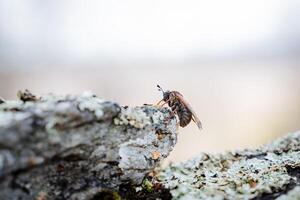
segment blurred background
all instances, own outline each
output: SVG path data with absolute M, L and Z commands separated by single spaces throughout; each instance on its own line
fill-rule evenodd
M 98 0 L 29 0 L 25 1 L 13 0 L 0 0 L 0 96 L 6 99 L 15 99 L 18 90 L 27 88 L 36 94 L 52 93 L 65 94 L 76 94 L 88 90 L 102 97 L 116 101 L 123 105 L 136 106 L 146 103 L 157 103 L 163 96 L 155 86 L 159 83 L 164 89 L 177 90 L 181 92 L 202 120 L 204 130 L 200 132 L 194 123 L 180 130 L 178 142 L 168 161 L 176 162 L 183 161 L 203 151 L 212 152 L 245 148 L 254 148 L 281 135 L 300 129 L 300 2 L 296 0 L 255 0 L 247 1 L 233 0 L 221 1 L 187 0 L 183 1 L 169 0 L 114 0 L 110 1 Z

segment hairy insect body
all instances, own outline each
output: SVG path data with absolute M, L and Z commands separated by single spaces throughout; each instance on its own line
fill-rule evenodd
M 179 119 L 179 125 L 182 127 L 184 127 L 190 123 L 192 119 L 196 123 L 199 129 L 203 128 L 202 127 L 202 125 L 199 119 L 191 107 L 188 103 L 183 97 L 183 95 L 176 91 L 163 91 L 163 89 L 158 85 L 159 90 L 163 92 L 163 98 L 158 104 L 159 106 L 160 102 L 165 102 L 164 105 L 166 102 L 171 109 L 173 113 L 171 116 L 177 115 Z
M 177 99 L 172 100 L 174 101 L 169 101 L 168 104 L 172 111 L 177 114 L 177 115 L 179 119 L 179 125 L 182 127 L 184 127 L 189 124 L 192 119 L 192 114 L 186 106 L 183 105 L 185 104 L 179 103 L 181 102 Z

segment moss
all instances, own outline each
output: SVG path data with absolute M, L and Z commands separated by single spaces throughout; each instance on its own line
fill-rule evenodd
M 153 185 L 151 181 L 146 178 L 143 180 L 142 187 L 142 188 L 148 192 L 152 192 L 153 190 Z
M 121 196 L 116 192 L 108 190 L 101 190 L 101 191 L 93 196 L 90 200 L 121 200 Z

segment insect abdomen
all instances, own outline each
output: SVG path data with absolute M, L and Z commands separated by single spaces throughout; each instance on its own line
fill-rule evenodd
M 179 111 L 177 113 L 177 114 L 179 118 L 179 122 L 181 127 L 184 127 L 189 124 L 192 118 L 192 114 L 189 110 L 182 106 L 180 106 L 184 108 L 179 109 Z
M 179 125 L 182 127 L 184 127 L 189 124 L 192 118 L 192 114 L 183 104 L 178 101 L 171 101 L 170 100 L 169 105 L 174 113 L 175 111 L 179 118 Z

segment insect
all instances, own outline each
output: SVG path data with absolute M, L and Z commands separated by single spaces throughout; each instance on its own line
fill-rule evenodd
M 187 126 L 191 121 L 192 120 L 195 122 L 199 129 L 202 129 L 202 125 L 199 119 L 191 107 L 184 98 L 182 94 L 176 91 L 164 91 L 158 84 L 157 86 L 160 92 L 161 90 L 163 94 L 163 99 L 156 104 L 158 105 L 163 107 L 166 103 L 170 107 L 172 111 L 172 115 L 167 119 L 170 120 L 176 113 L 179 119 L 179 124 L 182 128 L 183 127 Z M 161 102 L 164 102 L 161 106 Z

